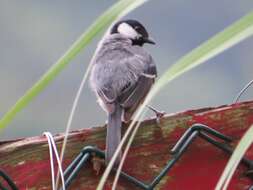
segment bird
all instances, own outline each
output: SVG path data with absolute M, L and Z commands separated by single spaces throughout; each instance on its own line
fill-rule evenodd
M 157 70 L 156 65 L 150 53 L 145 50 L 143 46 L 147 43 L 151 44 L 155 44 L 154 40 L 150 38 L 146 29 L 139 21 L 131 19 L 117 21 L 110 29 L 108 33 L 104 38 L 91 63 L 90 79 L 90 85 L 96 96 L 99 104 L 108 115 L 106 140 L 105 155 L 105 163 L 108 164 L 115 152 L 121 140 L 121 130 L 122 122 L 128 123 L 137 109 L 143 102 L 146 96 L 154 83 L 157 76 Z M 115 165 L 119 164 L 121 157 L 121 151 L 115 160 Z

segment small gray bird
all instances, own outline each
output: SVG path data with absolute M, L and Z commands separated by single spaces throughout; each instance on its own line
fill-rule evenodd
M 90 84 L 98 99 L 99 104 L 108 113 L 108 121 L 106 141 L 106 163 L 108 163 L 112 157 L 120 142 L 121 138 L 121 128 L 122 122 L 129 122 L 132 116 L 138 107 L 144 100 L 151 87 L 154 82 L 157 72 L 155 64 L 151 56 L 142 46 L 146 43 L 155 44 L 149 37 L 148 33 L 142 24 L 135 20 L 124 20 L 118 22 L 110 29 L 110 33 L 106 36 L 95 56 L 92 63 L 92 67 L 90 77 Z M 115 162 L 118 164 L 121 158 L 120 154 Z

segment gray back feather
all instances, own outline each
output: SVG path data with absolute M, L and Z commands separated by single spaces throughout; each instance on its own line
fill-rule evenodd
M 150 67 L 152 65 L 154 65 L 153 61 L 151 57 L 142 47 L 138 46 L 132 46 L 131 40 L 125 38 L 120 34 L 114 34 L 107 37 L 103 43 L 95 58 L 93 62 L 90 78 L 90 83 L 93 90 L 98 94 L 102 93 L 108 100 L 113 101 L 119 96 L 124 88 L 134 85 L 138 79 L 141 74 L 146 72 Z

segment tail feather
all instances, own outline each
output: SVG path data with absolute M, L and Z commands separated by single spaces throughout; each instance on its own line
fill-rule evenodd
M 121 140 L 121 130 L 122 120 L 121 122 L 122 109 L 119 104 L 115 106 L 115 110 L 113 113 L 109 114 L 107 130 L 106 143 L 106 163 L 108 163 L 110 161 L 114 154 Z M 120 161 L 121 157 L 121 153 L 120 153 L 116 160 L 115 164 L 117 165 Z

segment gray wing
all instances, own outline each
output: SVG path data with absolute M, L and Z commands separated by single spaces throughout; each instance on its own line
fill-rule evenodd
M 119 97 L 119 101 L 122 107 L 124 108 L 123 119 L 126 122 L 128 122 L 138 107 L 144 100 L 146 96 L 153 84 L 157 75 L 157 70 L 153 60 L 151 56 L 150 57 L 149 62 L 147 62 L 146 67 L 142 74 L 139 77 L 136 83 L 125 90 L 122 93 Z
M 151 87 L 157 74 L 156 67 L 153 60 L 151 56 L 147 54 L 143 55 L 144 54 L 131 54 L 133 55 L 121 61 L 121 65 L 120 69 L 116 69 L 114 74 L 118 77 L 121 75 L 123 79 L 124 83 L 119 87 L 119 84 L 117 87 L 117 94 L 115 89 L 111 86 L 118 81 L 111 82 L 111 84 L 107 84 L 105 88 L 100 88 L 97 92 L 98 96 L 103 103 L 103 107 L 105 108 L 108 113 L 113 113 L 115 110 L 115 103 L 119 103 L 124 110 L 123 117 L 124 121 L 129 121 L 132 115 L 139 105 L 144 99 Z M 117 77 L 112 76 L 114 80 Z M 126 80 L 127 75 L 133 75 L 129 76 Z M 125 72 L 121 72 L 125 69 Z M 119 81 L 122 79 L 118 78 L 118 79 Z

